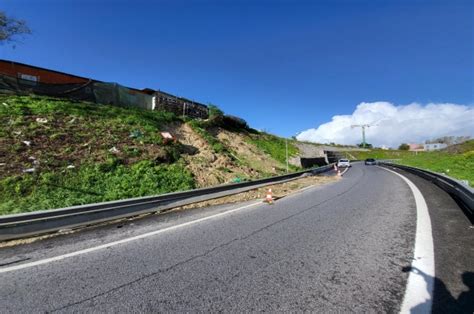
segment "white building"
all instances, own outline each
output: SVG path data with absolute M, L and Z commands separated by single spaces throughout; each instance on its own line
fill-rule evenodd
M 448 145 L 444 143 L 431 143 L 429 144 L 424 144 L 423 146 L 425 151 L 430 151 L 439 150 L 447 147 Z

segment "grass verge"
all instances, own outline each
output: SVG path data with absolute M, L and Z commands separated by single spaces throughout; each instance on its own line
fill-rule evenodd
M 64 207 L 76 205 L 116 200 L 127 198 L 144 196 L 191 189 L 195 187 L 193 178 L 190 172 L 186 170 L 183 163 L 157 165 L 149 161 L 142 161 L 130 166 L 120 164 L 117 159 L 110 159 L 107 163 L 85 165 L 78 169 L 71 169 L 61 172 L 43 172 L 5 178 L 0 181 L 0 214 L 9 214 Z
M 474 152 L 473 147 L 474 139 L 456 147 L 456 151 L 448 149 L 445 151 L 419 152 L 387 150 L 379 150 L 375 149 L 367 152 L 351 152 L 357 159 L 362 160 L 367 158 L 384 159 L 392 159 L 397 163 L 404 165 L 416 167 L 444 174 L 462 180 L 467 180 L 470 186 L 474 188 Z
M 262 133 L 258 134 L 249 134 L 248 141 L 266 153 L 279 162 L 284 165 L 286 164 L 286 139 L 282 138 L 266 133 Z M 290 158 L 298 154 L 298 148 L 294 145 L 292 140 L 288 140 L 288 157 Z M 301 170 L 294 166 L 290 165 L 290 170 L 294 171 Z

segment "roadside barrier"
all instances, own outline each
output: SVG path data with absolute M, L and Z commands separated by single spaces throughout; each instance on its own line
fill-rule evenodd
M 385 161 L 381 161 L 377 163 L 386 167 L 392 167 L 404 170 L 408 172 L 412 173 L 425 179 L 435 184 L 452 196 L 456 200 L 462 203 L 464 211 L 471 221 L 474 221 L 474 189 L 470 187 L 464 183 L 451 177 L 445 175 L 422 169 L 408 166 L 401 165 L 390 162 Z
M 172 208 L 244 192 L 268 185 L 290 181 L 298 178 L 304 174 L 318 174 L 333 170 L 333 164 L 325 166 L 288 174 L 251 181 L 221 185 L 216 187 L 204 188 L 180 192 L 169 193 L 155 196 L 151 196 L 99 203 L 76 206 L 59 209 L 37 211 L 28 213 L 0 216 L 0 241 L 22 238 L 35 235 L 48 233 L 76 228 L 108 221 L 136 216 L 144 214 L 164 211 Z

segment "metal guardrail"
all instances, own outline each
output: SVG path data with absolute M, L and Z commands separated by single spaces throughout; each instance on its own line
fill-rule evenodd
M 472 221 L 474 218 L 474 189 L 460 181 L 445 175 L 426 170 L 408 166 L 401 165 L 385 161 L 382 162 L 379 162 L 379 164 L 393 167 L 401 169 L 407 171 L 423 178 L 430 181 L 438 186 L 463 203 L 466 213 Z
M 326 172 L 334 168 L 332 164 L 326 166 L 284 175 L 251 181 L 198 189 L 137 198 L 69 207 L 60 209 L 37 211 L 28 213 L 0 216 L 0 241 L 10 240 L 67 229 L 79 227 L 117 219 L 136 216 L 148 213 L 157 212 L 202 201 L 218 198 L 247 191 L 271 184 L 281 183 L 295 179 L 306 173 L 316 174 Z

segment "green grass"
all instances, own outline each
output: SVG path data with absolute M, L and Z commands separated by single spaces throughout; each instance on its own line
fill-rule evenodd
M 286 164 L 286 143 L 285 139 L 266 133 L 262 133 L 258 134 L 250 134 L 248 139 L 249 143 L 254 145 L 269 155 L 274 159 L 283 164 Z M 298 148 L 293 144 L 293 140 L 288 140 L 288 154 L 289 158 L 293 156 L 298 154 Z M 297 170 L 297 168 L 290 165 L 292 170 Z
M 363 160 L 367 158 L 384 159 L 392 159 L 397 163 L 442 173 L 461 180 L 468 180 L 471 187 L 474 186 L 474 139 L 458 146 L 456 150 L 464 153 L 451 153 L 449 150 L 445 151 L 421 152 L 416 153 L 407 151 L 383 150 L 376 149 L 366 152 L 349 152 L 358 159 Z
M 55 208 L 157 194 L 195 188 L 193 175 L 184 167 L 177 145 L 163 145 L 159 131 L 166 130 L 167 124 L 180 120 L 172 113 L 161 111 L 150 111 L 38 96 L 20 96 L 0 95 L 0 139 L 5 144 L 0 149 L 0 162 L 5 164 L 0 171 L 0 214 L 16 213 Z M 23 169 L 32 167 L 31 156 L 39 162 L 35 173 L 23 173 Z M 157 163 L 157 156 L 166 157 L 169 162 Z M 32 140 L 31 146 L 25 146 L 23 140 Z M 119 151 L 115 154 L 108 151 L 115 146 Z M 47 119 L 46 123 L 37 122 L 37 118 Z M 72 169 L 66 168 L 70 165 L 75 165 Z
M 144 196 L 191 189 L 195 187 L 194 180 L 191 173 L 185 169 L 184 164 L 179 162 L 171 165 L 156 165 L 150 161 L 142 161 L 130 166 L 121 165 L 118 160 L 111 158 L 106 163 L 91 165 L 85 165 L 77 169 L 70 169 L 60 172 L 45 172 L 9 177 L 0 181 L 0 214 L 9 214 L 65 207 L 69 206 Z
M 127 136 L 135 132 L 139 132 L 144 135 L 139 139 L 141 143 L 161 143 L 161 138 L 157 132 L 162 129 L 160 127 L 174 121 L 179 120 L 173 113 L 162 111 L 149 111 L 136 108 L 125 108 L 108 105 L 104 105 L 86 102 L 73 101 L 55 98 L 39 96 L 14 96 L 0 95 L 0 117 L 2 124 L 6 125 L 11 128 L 27 127 L 30 135 L 34 135 L 36 131 L 41 131 L 48 128 L 55 129 L 49 126 L 55 121 L 62 121 L 66 123 L 72 123 L 81 124 L 85 132 L 81 135 L 87 135 L 94 129 L 97 136 L 101 136 L 113 132 L 127 132 Z M 48 119 L 48 123 L 42 124 L 27 121 L 27 116 L 39 116 Z M 7 136 L 7 127 L 0 130 L 0 136 Z M 81 133 L 76 136 L 80 137 Z
M 177 119 L 173 113 L 162 111 L 151 111 L 134 108 L 124 108 L 115 106 L 98 104 L 94 103 L 68 100 L 57 98 L 38 96 L 20 96 L 0 95 L 0 102 L 8 105 L 0 105 L 0 116 L 5 115 L 16 117 L 31 115 L 68 115 L 82 117 L 93 117 L 118 120 L 127 125 L 139 125 L 145 128 L 156 128 L 157 124 L 173 121 Z
M 428 152 L 421 154 L 408 156 L 397 162 L 404 165 L 416 167 L 429 170 L 440 173 L 443 173 L 452 177 L 463 180 L 468 180 L 470 186 L 474 187 L 474 151 L 470 151 L 462 154 L 451 154 L 444 152 Z
M 415 152 L 404 151 L 400 150 L 390 150 L 374 149 L 370 149 L 372 150 L 364 151 L 347 151 L 358 160 L 364 160 L 368 158 L 383 159 L 401 159 L 409 157 L 416 154 L 415 153 Z

